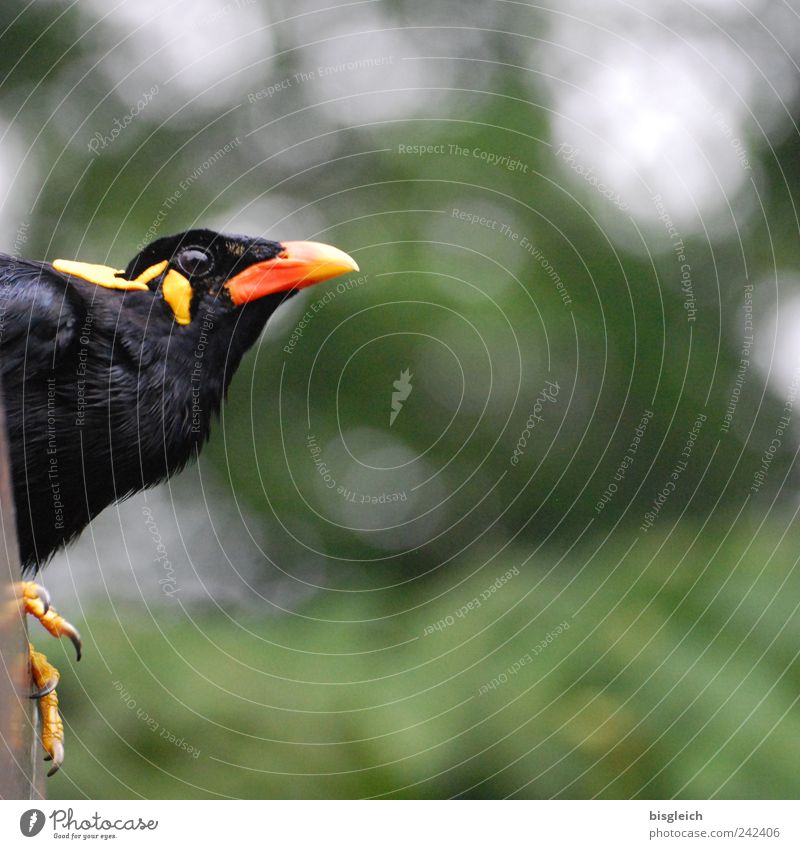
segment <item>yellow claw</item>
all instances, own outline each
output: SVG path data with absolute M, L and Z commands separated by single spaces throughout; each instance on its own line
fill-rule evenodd
M 37 651 L 29 644 L 30 669 L 34 688 L 31 698 L 37 699 L 41 725 L 41 743 L 47 755 L 45 759 L 53 762 L 47 776 L 52 776 L 61 767 L 64 757 L 64 730 L 60 715 L 58 698 L 55 689 L 59 681 L 59 672 L 47 659 L 45 655 Z M 33 582 L 28 581 L 21 584 L 20 589 L 24 612 L 36 618 L 51 635 L 57 638 L 67 636 L 75 647 L 78 661 L 80 660 L 82 647 L 80 636 L 76 628 L 69 623 L 51 606 L 49 595 L 44 588 Z
M 78 630 L 60 615 L 50 604 L 50 598 L 46 590 L 34 582 L 22 582 L 22 595 L 25 612 L 35 617 L 51 635 L 57 638 L 65 636 L 70 639 L 76 650 L 77 660 L 80 660 L 82 652 L 82 642 Z
M 29 646 L 31 673 L 37 691 L 31 696 L 38 699 L 38 705 L 41 722 L 41 742 L 47 754 L 46 760 L 50 760 L 54 763 L 47 775 L 52 776 L 61 766 L 64 756 L 64 731 L 58 708 L 58 699 L 55 688 L 59 680 L 59 672 L 48 661 L 44 654 L 36 651 L 33 646 Z

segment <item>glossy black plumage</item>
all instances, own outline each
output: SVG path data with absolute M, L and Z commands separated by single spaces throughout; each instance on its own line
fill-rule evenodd
M 149 283 L 148 291 L 119 291 L 55 270 L 52 265 L 0 255 L 0 368 L 9 440 L 21 562 L 26 573 L 35 572 L 61 546 L 73 538 L 107 505 L 159 482 L 184 465 L 208 437 L 211 420 L 219 410 L 231 378 L 247 349 L 255 342 L 270 315 L 288 294 L 271 294 L 236 307 L 224 282 L 246 267 L 275 257 L 283 247 L 277 242 L 218 234 L 205 230 L 196 230 L 152 243 L 126 266 L 124 278 L 131 279 L 163 259 L 180 268 L 192 284 L 191 323 L 181 326 L 161 293 L 163 274 Z M 191 272 L 192 256 L 181 252 L 191 246 L 203 249 L 213 266 L 195 277 Z

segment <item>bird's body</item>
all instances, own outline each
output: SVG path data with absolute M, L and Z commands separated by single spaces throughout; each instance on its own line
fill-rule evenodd
M 188 327 L 174 327 L 173 317 L 155 309 L 140 309 L 137 300 L 149 300 L 149 292 L 113 290 L 76 278 L 69 282 L 41 264 L 0 257 L 0 371 L 5 401 L 21 561 L 26 571 L 35 571 L 61 546 L 71 540 L 104 508 L 127 495 L 153 485 L 180 469 L 206 440 L 213 415 L 218 413 L 230 379 L 244 354 L 258 336 L 275 306 L 269 299 L 254 302 L 237 314 L 197 316 Z
M 162 481 L 184 465 L 208 437 L 211 421 L 219 411 L 229 383 L 245 352 L 257 339 L 270 315 L 294 288 L 349 270 L 344 253 L 313 243 L 292 243 L 292 257 L 282 243 L 197 230 L 153 242 L 121 271 L 59 260 L 52 264 L 0 256 L 0 367 L 11 459 L 21 562 L 26 572 L 36 571 L 58 548 L 76 536 L 101 510 L 118 500 Z M 236 277 L 243 289 L 233 298 L 231 286 Z
M 232 375 L 276 308 L 295 290 L 356 268 L 355 261 L 337 249 L 311 242 L 278 242 L 195 230 L 151 243 L 122 270 L 71 261 L 36 262 L 0 255 L 0 370 L 13 483 L 20 558 L 26 576 L 34 575 L 59 548 L 77 536 L 99 512 L 122 498 L 163 481 L 184 466 L 208 438 L 212 419 L 219 411 Z M 31 648 L 32 670 L 43 720 L 43 742 L 58 768 L 63 754 L 55 693 L 56 672 Z M 80 653 L 80 636 L 51 607 L 38 586 L 28 583 L 21 595 L 26 611 L 37 617 L 55 636 L 69 635 Z

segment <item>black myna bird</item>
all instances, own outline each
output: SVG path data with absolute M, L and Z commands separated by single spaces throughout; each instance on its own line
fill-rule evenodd
M 350 256 L 333 247 L 313 242 L 278 242 L 197 230 L 155 241 L 139 253 L 124 270 L 72 261 L 36 262 L 0 255 L 0 365 L 16 510 L 16 525 L 24 579 L 21 592 L 25 612 L 37 617 L 52 635 L 70 637 L 80 657 L 79 633 L 50 606 L 46 592 L 31 580 L 58 549 L 76 537 L 97 514 L 114 502 L 162 481 L 184 466 L 208 438 L 211 420 L 219 411 L 232 375 L 276 308 L 295 290 L 359 268 Z M 63 733 L 55 690 L 58 672 L 31 646 L 31 669 L 42 720 L 42 742 L 55 772 L 63 760 Z

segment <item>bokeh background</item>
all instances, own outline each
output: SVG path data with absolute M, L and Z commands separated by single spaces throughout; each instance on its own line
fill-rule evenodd
M 163 0 L 6 3 L 0 12 L 0 243 L 9 254 L 124 264 L 147 240 L 199 225 L 269 237 L 329 241 L 354 255 L 362 272 L 298 294 L 277 313 L 234 381 L 224 415 L 198 465 L 168 484 L 109 510 L 47 570 L 44 582 L 86 639 L 82 663 L 34 630 L 35 643 L 61 665 L 68 761 L 46 787 L 50 797 L 452 797 L 617 798 L 796 797 L 800 791 L 800 600 L 797 457 L 800 413 L 800 245 L 798 238 L 800 8 L 794 0 L 482 2 Z

